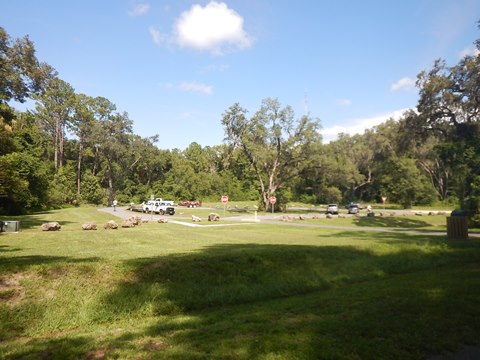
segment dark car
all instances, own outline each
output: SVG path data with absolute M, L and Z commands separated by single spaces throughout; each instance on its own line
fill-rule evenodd
M 351 202 L 344 207 L 348 210 L 351 208 L 357 208 L 359 210 L 363 209 L 362 205 L 358 203 L 352 202 Z
M 352 207 L 348 207 L 348 214 L 357 214 L 359 212 L 359 208 L 355 206 L 350 206 Z
M 351 202 L 350 203 L 345 206 L 345 207 L 348 211 L 348 214 L 356 214 L 363 208 L 359 203 Z

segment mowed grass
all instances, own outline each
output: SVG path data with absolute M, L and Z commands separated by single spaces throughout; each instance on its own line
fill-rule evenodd
M 325 218 L 313 218 L 315 215 L 303 215 L 305 220 L 299 220 L 299 215 L 291 215 L 290 217 L 292 222 L 304 222 L 312 224 L 317 224 L 339 226 L 349 226 L 369 228 L 378 228 L 396 230 L 423 230 L 431 232 L 439 231 L 446 232 L 446 215 L 428 215 L 426 214 L 421 216 L 412 214 L 404 214 L 396 215 L 392 212 L 384 216 L 367 217 L 366 212 L 362 212 L 359 217 L 347 215 L 343 218 L 335 215 L 331 219 Z M 475 229 L 469 229 L 473 233 L 478 231 Z M 341 216 L 346 214 L 341 214 Z
M 81 358 L 162 359 L 417 359 L 458 350 L 467 345 L 480 345 L 480 243 L 477 239 L 461 242 L 449 242 L 444 237 L 425 234 L 375 232 L 352 219 L 309 220 L 305 227 L 282 223 L 192 228 L 174 224 L 149 223 L 130 229 L 104 230 L 101 225 L 113 217 L 92 207 L 47 212 L 21 218 L 22 231 L 17 234 L 0 234 L 0 359 L 77 359 Z M 47 221 L 59 221 L 63 226 L 61 232 L 41 232 L 40 224 Z M 345 228 L 333 229 L 311 226 L 332 220 L 338 223 L 345 220 Z M 437 229 L 435 217 L 422 217 L 421 229 Z M 81 231 L 81 223 L 94 220 L 100 226 L 98 231 Z M 413 228 L 403 222 L 398 228 Z M 378 223 L 374 227 L 389 225 Z

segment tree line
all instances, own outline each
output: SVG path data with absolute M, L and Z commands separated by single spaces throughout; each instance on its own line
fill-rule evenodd
M 431 69 L 418 74 L 419 99 L 417 107 L 404 113 L 400 120 L 389 120 L 358 135 L 339 134 L 338 139 L 324 144 L 320 134 L 320 121 L 307 115 L 298 118 L 290 106 L 283 106 L 277 99 L 267 98 L 262 101 L 258 110 L 250 116 L 247 109 L 236 103 L 224 111 L 221 122 L 225 132 L 225 141 L 220 145 L 203 147 L 194 141 L 185 149 L 160 150 L 157 146 L 158 136 L 142 137 L 132 133 L 133 121 L 126 112 L 118 111 L 116 105 L 104 97 L 93 97 L 76 92 L 74 88 L 60 77 L 53 67 L 37 59 L 33 42 L 28 37 L 13 39 L 0 26 L 0 214 L 18 214 L 38 209 L 85 203 L 110 205 L 115 197 L 120 203 L 137 203 L 149 198 L 151 194 L 177 200 L 217 201 L 222 194 L 236 201 L 257 201 L 261 209 L 270 210 L 269 196 L 276 195 L 279 209 L 292 201 L 314 204 L 354 201 L 379 202 L 382 197 L 406 207 L 442 202 L 468 209 L 472 215 L 477 214 L 480 204 L 480 147 L 479 124 L 480 98 L 480 55 L 467 55 L 454 66 L 447 66 L 443 60 L 436 60 Z M 12 107 L 12 101 L 23 102 L 29 99 L 35 102 L 35 109 L 21 112 Z M 480 40 L 474 44 L 480 51 Z

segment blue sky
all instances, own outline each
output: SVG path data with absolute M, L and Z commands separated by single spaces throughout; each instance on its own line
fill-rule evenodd
M 134 132 L 144 137 L 159 134 L 158 147 L 164 149 L 184 149 L 193 141 L 205 146 L 219 145 L 223 142 L 222 114 L 236 101 L 253 115 L 259 108 L 263 98 L 278 98 L 282 105 L 291 105 L 298 118 L 307 112 L 311 117 L 320 119 L 325 142 L 334 139 L 339 132 L 358 133 L 417 105 L 418 93 L 413 84 L 419 71 L 430 69 L 436 58 L 446 59 L 448 65 L 455 65 L 464 54 L 474 52 L 473 43 L 480 35 L 476 22 L 480 17 L 480 0 L 410 0 L 394 1 L 366 0 L 362 1 L 346 0 L 229 0 L 225 1 L 155 0 L 88 0 L 76 1 L 54 0 L 1 0 L 0 24 L 14 39 L 28 35 L 35 44 L 38 58 L 50 64 L 59 72 L 59 76 L 73 86 L 77 93 L 106 97 L 116 105 L 119 111 L 126 111 L 134 122 Z

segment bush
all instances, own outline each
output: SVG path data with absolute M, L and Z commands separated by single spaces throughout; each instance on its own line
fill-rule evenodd
M 85 172 L 82 177 L 82 186 L 81 188 L 82 200 L 88 203 L 98 205 L 102 203 L 106 197 L 106 193 L 104 189 L 102 189 L 100 184 L 98 180 L 94 175 L 89 172 Z

